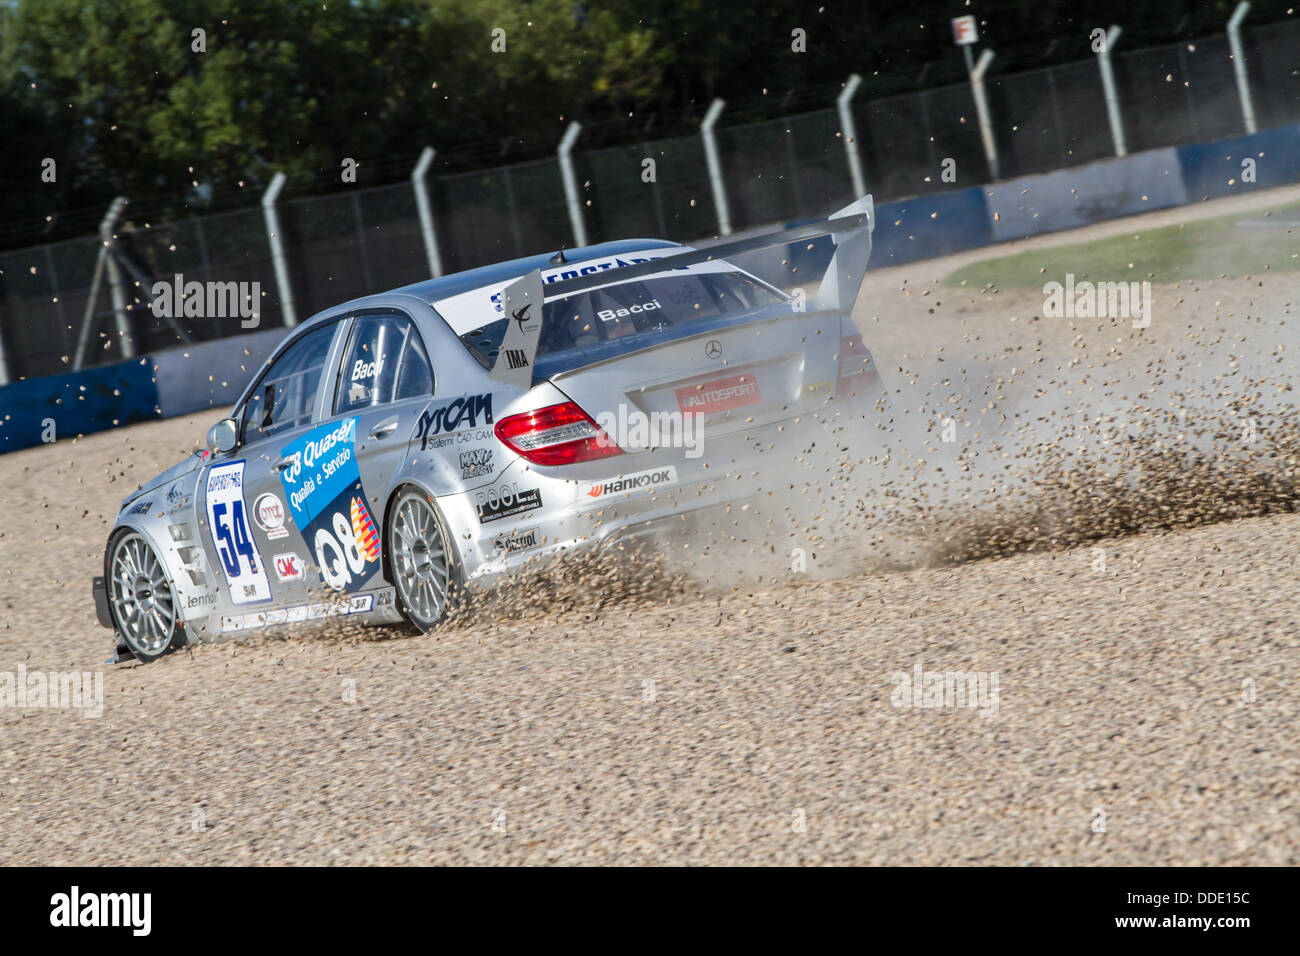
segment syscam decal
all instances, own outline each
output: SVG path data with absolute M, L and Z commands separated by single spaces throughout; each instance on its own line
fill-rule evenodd
M 294 518 L 308 546 L 312 550 L 323 581 L 334 590 L 355 590 L 363 586 L 379 567 L 379 536 L 368 506 L 355 456 L 356 417 L 316 428 L 281 450 L 281 456 L 292 463 L 281 472 L 281 479 Z
M 461 428 L 471 428 L 478 427 L 479 423 L 490 425 L 494 423 L 491 393 L 459 398 L 440 408 L 433 410 L 426 410 L 421 416 L 417 426 L 416 435 L 421 441 L 421 450 L 426 449 L 434 436 L 444 432 L 454 432 Z

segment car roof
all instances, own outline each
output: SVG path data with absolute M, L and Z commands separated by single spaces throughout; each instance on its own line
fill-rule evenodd
M 333 305 L 314 314 L 294 327 L 265 360 L 264 365 L 275 359 L 284 350 L 289 339 L 297 338 L 324 322 L 339 318 L 343 312 L 372 305 L 376 301 L 395 295 L 411 295 L 429 304 L 489 285 L 506 283 L 535 269 L 554 270 L 555 264 L 550 261 L 556 253 L 544 253 L 487 265 L 359 297 Z M 684 248 L 681 244 L 661 239 L 627 239 L 564 250 L 566 264 L 579 264 L 592 260 L 649 249 Z
M 393 294 L 409 294 L 431 303 L 486 286 L 502 283 L 524 275 L 536 269 L 550 270 L 559 265 L 551 261 L 556 253 L 552 252 L 501 262 L 415 283 L 392 290 Z M 681 244 L 659 239 L 628 239 L 602 243 L 597 245 L 564 250 L 565 263 L 578 264 L 591 260 L 648 249 L 678 248 Z

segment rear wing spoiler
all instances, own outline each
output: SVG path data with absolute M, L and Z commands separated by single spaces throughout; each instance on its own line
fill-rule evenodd
M 516 322 L 508 327 L 490 377 L 525 389 L 531 386 L 534 360 L 541 329 L 542 306 L 546 300 L 561 298 L 583 291 L 701 263 L 727 259 L 745 253 L 830 236 L 835 247 L 831 260 L 811 303 L 815 310 L 836 309 L 847 316 L 852 310 L 869 261 L 875 222 L 873 198 L 868 194 L 822 220 L 747 238 L 718 243 L 703 249 L 694 249 L 646 262 L 545 284 L 538 269 L 524 276 L 502 290 L 504 311 Z

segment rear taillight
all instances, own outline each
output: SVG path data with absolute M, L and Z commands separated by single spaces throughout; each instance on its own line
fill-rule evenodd
M 619 446 L 574 402 L 567 402 L 533 411 L 510 416 L 496 423 L 494 430 L 497 438 L 525 459 L 535 464 L 553 466 L 595 460 L 621 454 Z

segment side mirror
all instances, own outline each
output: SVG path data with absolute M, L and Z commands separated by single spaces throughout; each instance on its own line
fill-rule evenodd
M 207 435 L 207 445 L 210 450 L 226 453 L 231 451 L 236 447 L 238 439 L 238 427 L 234 419 L 224 419 L 212 426 Z

